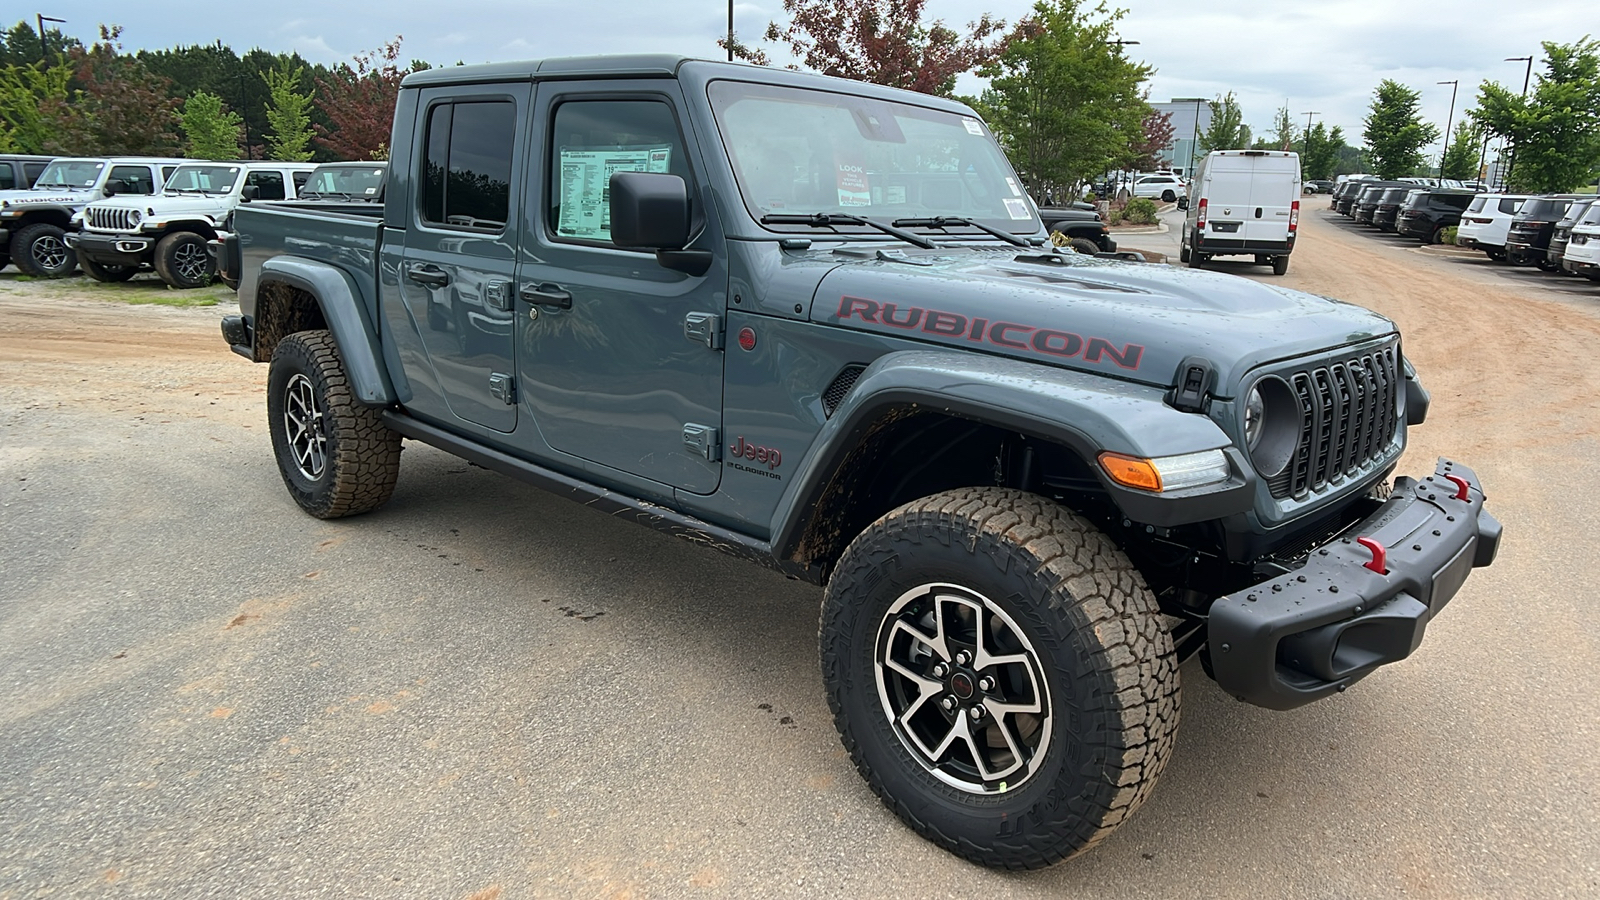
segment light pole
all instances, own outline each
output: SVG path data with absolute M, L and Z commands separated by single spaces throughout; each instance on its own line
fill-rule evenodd
M 36 18 L 41 50 L 41 67 L 48 67 L 48 53 L 46 41 L 44 23 L 51 22 L 65 24 L 66 20 L 58 18 L 46 16 L 36 13 Z
M 1446 177 L 1444 167 L 1447 154 L 1453 121 L 1453 107 L 1456 100 L 1456 95 L 1458 88 L 1458 80 L 1436 82 L 1440 85 L 1447 84 L 1452 85 L 1452 96 L 1449 115 L 1447 117 L 1447 125 L 1444 135 L 1444 142 L 1440 160 L 1439 175 L 1441 182 Z
M 735 39 L 734 30 L 734 0 L 729 0 L 728 5 L 727 59 L 731 63 L 734 59 L 734 43 Z
M 1309 132 L 1312 122 L 1312 117 L 1320 114 L 1320 111 L 1308 111 L 1303 114 L 1307 115 L 1307 123 L 1304 133 L 1302 157 L 1309 153 Z M 1304 159 L 1302 158 L 1302 168 L 1304 164 Z
M 1531 78 L 1531 68 L 1533 56 L 1524 57 L 1505 58 L 1505 61 L 1526 61 L 1526 65 L 1524 85 L 1521 96 L 1525 99 Z M 1514 138 L 1508 160 L 1505 166 L 1505 170 L 1502 174 L 1502 183 L 1506 180 L 1505 175 L 1514 169 L 1517 145 Z

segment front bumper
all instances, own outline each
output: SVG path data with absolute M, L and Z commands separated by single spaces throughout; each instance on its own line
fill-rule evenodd
M 111 235 L 80 231 L 65 235 L 65 242 L 81 256 L 102 264 L 135 266 L 151 260 L 154 239 L 135 235 L 115 234 Z
M 1208 613 L 1208 648 L 1211 673 L 1222 688 L 1244 701 L 1272 709 L 1291 709 L 1340 691 L 1384 665 L 1406 658 L 1421 642 L 1427 622 L 1455 595 L 1472 569 L 1493 563 L 1501 535 L 1501 524 L 1483 508 L 1485 497 L 1473 470 L 1441 458 L 1434 474 L 1421 482 L 1405 476 L 1396 480 L 1391 498 L 1365 520 L 1329 544 L 1309 551 L 1297 569 L 1214 601 Z M 1381 564 L 1369 544 L 1383 548 Z

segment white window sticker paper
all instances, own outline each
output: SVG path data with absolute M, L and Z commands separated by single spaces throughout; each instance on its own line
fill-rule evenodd
M 971 134 L 980 136 L 984 133 L 982 125 L 979 121 L 973 118 L 968 117 L 962 119 L 965 130 Z
M 1018 184 L 1015 179 L 1008 177 L 1005 180 L 1013 195 L 1020 197 L 1022 194 Z
M 611 174 L 622 171 L 667 173 L 670 163 L 670 147 L 651 147 L 602 150 L 570 150 L 563 148 L 560 152 L 560 208 L 557 231 L 560 236 L 604 241 L 610 239 L 609 202 L 609 186 Z
M 1006 198 L 1004 203 L 1011 219 L 1016 220 L 1027 220 L 1030 216 L 1030 212 L 1025 201 L 1020 199 Z

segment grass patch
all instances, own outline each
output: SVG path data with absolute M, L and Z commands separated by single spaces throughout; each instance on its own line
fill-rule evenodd
M 80 274 L 59 279 L 42 279 L 9 273 L 0 276 L 0 283 L 8 293 L 23 293 L 50 297 L 71 298 L 123 303 L 130 305 L 156 305 L 181 308 L 210 307 L 237 299 L 235 293 L 220 283 L 197 289 L 179 290 L 170 288 L 153 275 L 142 275 L 124 283 L 101 283 Z

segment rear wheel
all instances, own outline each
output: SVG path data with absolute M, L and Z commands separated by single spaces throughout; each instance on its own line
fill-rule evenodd
M 1434 229 L 1427 241 L 1430 244 L 1441 244 L 1445 243 L 1445 239 L 1447 226 L 1440 226 Z
M 1289 266 L 1289 256 L 1283 255 L 1273 257 L 1271 263 L 1272 267 L 1272 271 L 1275 276 L 1281 276 L 1287 273 Z
M 1176 198 L 1175 192 L 1171 190 L 1165 190 L 1161 195 L 1161 200 L 1164 202 L 1175 202 Z
M 80 267 L 84 273 L 94 280 L 107 283 L 124 282 L 132 278 L 136 273 L 138 267 L 126 265 L 103 265 L 89 258 L 80 256 L 78 262 Z
M 268 387 L 268 418 L 274 451 L 283 481 L 298 505 L 312 516 L 328 519 L 368 512 L 384 504 L 392 494 L 398 478 L 401 436 L 384 425 L 377 410 L 356 403 L 335 342 L 327 330 L 293 333 L 279 342 L 270 363 Z
M 183 289 L 199 288 L 209 284 L 215 273 L 215 264 L 207 250 L 205 237 L 192 232 L 175 232 L 164 237 L 155 245 L 154 266 L 159 276 L 171 287 Z
M 1186 245 L 1180 246 L 1179 261 L 1183 263 L 1188 263 L 1191 257 L 1191 249 Z
M 1507 254 L 1504 248 L 1485 248 L 1485 252 L 1488 258 L 1494 261 L 1503 261 L 1507 258 Z
M 65 230 L 55 225 L 38 223 L 21 228 L 13 237 L 12 250 L 15 254 L 14 262 L 22 273 L 33 277 L 54 278 L 69 275 L 76 266 L 76 253 L 66 245 L 64 238 Z
M 1048 498 L 1003 488 L 967 488 L 927 497 L 890 512 L 852 542 L 830 580 L 824 602 L 820 638 L 823 675 L 835 724 L 860 773 L 887 806 L 924 837 L 974 862 L 1005 868 L 1039 868 L 1083 851 L 1102 840 L 1147 799 L 1171 753 L 1178 721 L 1179 678 L 1173 646 L 1153 596 L 1125 554 L 1088 522 Z
M 1081 254 L 1092 256 L 1100 252 L 1099 246 L 1091 240 L 1084 238 L 1074 238 L 1069 242 L 1072 249 Z

